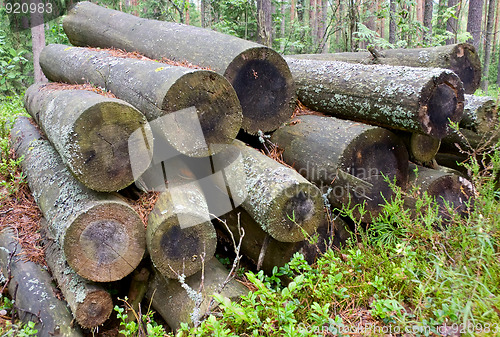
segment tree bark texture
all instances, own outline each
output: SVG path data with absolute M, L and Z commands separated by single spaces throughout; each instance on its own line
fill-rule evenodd
M 43 14 L 38 11 L 30 12 L 30 20 L 32 39 L 33 62 L 34 70 L 34 83 L 42 83 L 47 82 L 47 78 L 44 75 L 40 66 L 39 61 L 39 57 L 42 50 L 45 45 L 45 40 L 44 19 Z M 36 9 L 42 2 L 39 0 L 32 0 L 28 2 L 29 6 L 32 3 L 36 5 Z
M 426 48 L 406 49 L 396 49 L 380 51 L 382 57 L 374 58 L 372 54 L 368 52 L 345 53 L 323 54 L 314 54 L 292 55 L 290 57 L 296 58 L 317 60 L 340 61 L 353 63 L 372 64 L 379 64 L 399 66 L 438 68 L 450 69 L 458 75 L 463 83 L 464 89 L 466 94 L 473 94 L 480 85 L 481 75 L 481 62 L 476 50 L 472 45 L 466 44 L 457 44 L 451 45 Z
M 499 117 L 495 99 L 493 97 L 485 96 L 465 95 L 465 100 L 464 113 L 461 121 L 460 122 L 460 127 L 468 129 L 480 133 L 487 133 L 493 131 L 499 123 Z
M 187 61 L 213 70 L 226 77 L 234 88 L 241 103 L 244 118 L 242 128 L 247 132 L 255 134 L 260 130 L 265 132 L 275 130 L 292 115 L 294 107 L 295 90 L 290 72 L 286 63 L 280 55 L 271 49 L 255 43 L 206 29 L 174 23 L 143 19 L 113 10 L 103 8 L 88 2 L 80 2 L 69 12 L 64 21 L 64 29 L 71 43 L 78 46 L 113 47 L 131 51 L 137 51 L 153 59 L 167 58 L 180 61 Z
M 207 156 L 217 152 L 222 145 L 231 143 L 240 129 L 242 120 L 241 109 L 235 92 L 227 80 L 212 71 L 200 70 L 172 66 L 152 61 L 113 57 L 107 52 L 90 50 L 86 48 L 70 47 L 62 45 L 48 45 L 42 52 L 40 60 L 43 69 L 49 80 L 70 83 L 90 83 L 104 88 L 131 104 L 141 111 L 151 123 L 155 121 L 160 124 L 169 143 L 178 151 L 189 156 Z
M 55 239 L 50 236 L 47 221 L 43 218 L 41 226 L 44 233 L 44 244 L 46 261 L 49 268 L 72 312 L 74 317 L 80 326 L 84 328 L 94 328 L 104 323 L 110 316 L 113 309 L 113 302 L 109 293 L 102 287 L 83 278 L 74 272 L 65 259 L 63 251 Z
M 153 134 L 145 116 L 131 105 L 121 100 L 104 97 L 91 91 L 81 90 L 58 90 L 56 86 L 35 84 L 28 88 L 24 98 L 26 110 L 33 117 L 52 143 L 69 169 L 80 182 L 89 188 L 97 191 L 110 192 L 120 190 L 133 183 L 147 168 L 152 157 Z
M 217 243 L 217 239 L 214 227 L 210 221 L 210 216 L 205 197 L 199 186 L 195 182 L 173 187 L 162 193 L 149 216 L 146 235 L 148 251 L 155 268 L 164 276 L 168 278 L 175 278 L 179 275 L 183 274 L 188 277 L 202 269 L 203 263 L 213 258 Z
M 243 165 L 228 167 L 225 171 L 228 182 L 235 181 L 242 181 L 241 188 L 232 190 L 231 192 L 233 200 L 242 200 L 241 205 L 261 227 L 263 231 L 267 233 L 276 240 L 283 242 L 294 242 L 303 241 L 306 235 L 312 234 L 324 220 L 323 202 L 320 190 L 304 178 L 294 170 L 283 165 L 239 141 L 235 141 L 234 145 L 241 154 Z
M 493 35 L 493 27 L 494 23 L 495 11 L 496 0 L 489 0 L 486 29 L 484 49 L 483 73 L 482 75 L 481 88 L 484 92 L 488 92 L 488 80 L 489 70 L 491 59 L 491 47 Z
M 241 248 L 241 254 L 250 259 L 257 267 L 261 258 L 260 269 L 264 270 L 266 273 L 271 274 L 274 267 L 281 267 L 288 263 L 296 252 L 303 254 L 306 260 L 312 265 L 320 254 L 325 252 L 327 248 L 332 245 L 334 238 L 334 228 L 329 228 L 326 219 L 310 237 L 298 242 L 289 243 L 281 242 L 269 237 L 253 219 L 243 208 L 239 207 L 221 217 L 221 218 L 227 225 L 220 221 L 216 221 L 215 225 L 218 233 L 218 237 L 226 244 L 232 245 L 231 232 L 237 244 L 240 241 L 240 235 L 239 228 L 243 228 L 244 232 Z M 341 226 L 343 221 L 339 219 L 335 221 L 335 226 Z
M 396 10 L 397 4 L 396 0 L 390 0 L 389 17 L 389 43 L 394 44 L 396 43 Z
M 257 0 L 257 27 L 258 31 L 259 43 L 268 47 L 272 47 L 272 19 L 271 0 Z
M 51 233 L 63 249 L 67 262 L 76 273 L 89 280 L 100 282 L 109 282 L 119 280 L 131 273 L 142 259 L 146 246 L 144 225 L 135 211 L 122 200 L 109 194 L 98 193 L 88 189 L 78 182 L 66 168 L 58 154 L 49 142 L 43 139 L 39 130 L 27 118 L 19 117 L 11 132 L 12 147 L 18 157 L 24 156 L 22 167 L 35 200 L 48 222 Z
M 236 300 L 248 293 L 248 289 L 235 280 L 231 280 L 222 288 L 228 275 L 228 271 L 224 267 L 217 259 L 213 259 L 205 263 L 203 277 L 201 271 L 185 279 L 185 282 L 194 292 L 188 291 L 182 287 L 178 280 L 174 279 L 166 279 L 156 272 L 150 281 L 148 293 L 145 295 L 151 302 L 153 307 L 164 319 L 173 330 L 178 329 L 183 322 L 191 324 L 195 320 L 200 320 L 207 310 L 212 310 L 216 308 L 209 308 L 210 300 L 213 294 L 220 291 L 220 295 L 225 298 L 232 300 Z M 202 293 L 199 299 L 201 300 L 200 306 L 196 307 L 193 294 L 195 292 Z M 203 286 L 200 291 L 200 286 L 203 281 Z
M 443 138 L 441 143 L 440 152 L 447 153 L 453 153 L 460 154 L 466 157 L 466 154 L 460 152 L 460 150 L 465 151 L 470 151 L 486 147 L 485 146 L 485 143 L 491 139 L 494 143 L 500 139 L 498 131 L 494 133 L 478 133 L 468 129 L 460 128 L 459 132 L 455 131 L 451 132 L 447 137 Z
M 432 37 L 432 24 L 433 4 L 433 0 L 425 0 L 424 5 L 424 13 L 423 24 L 426 29 L 425 33 L 424 34 L 424 41 L 429 44 L 431 43 Z
M 464 96 L 462 83 L 456 74 L 447 69 L 420 68 L 380 65 L 367 65 L 333 61 L 301 60 L 286 57 L 298 89 L 298 98 L 306 107 L 338 117 L 408 131 L 426 134 L 436 138 L 443 138 L 449 131 L 449 120 L 456 122 L 462 117 Z M 398 79 L 396 84 L 394 78 Z
M 453 17 L 450 17 L 447 22 L 446 29 L 449 32 L 453 34 L 453 38 L 447 39 L 446 42 L 447 45 L 455 44 L 456 42 L 456 38 L 458 31 L 458 19 L 457 19 Z M 458 0 L 448 0 L 448 2 L 447 7 L 450 8 L 455 6 L 458 4 Z M 459 14 L 459 4 L 456 9 L 454 15 L 458 18 Z
M 469 7 L 467 23 L 467 31 L 472 35 L 472 39 L 466 42 L 473 44 L 474 48 L 479 51 L 481 40 L 482 13 L 483 11 L 484 0 L 469 0 Z
M 48 272 L 40 266 L 33 262 L 23 261 L 18 255 L 22 249 L 16 238 L 14 230 L 5 227 L 0 233 L 0 266 L 2 274 L 8 281 L 8 289 L 14 305 L 22 322 L 26 323 L 31 321 L 35 323 L 35 327 L 38 331 L 38 336 L 46 336 L 79 337 L 83 336 L 79 330 L 74 328 L 72 324 L 72 316 L 65 303 L 55 296 L 56 292 L 52 285 L 52 279 Z
M 408 170 L 408 154 L 404 145 L 396 135 L 386 129 L 338 119 L 331 117 L 307 116 L 300 116 L 294 122 L 277 130 L 272 137 L 272 141 L 284 150 L 283 158 L 288 164 L 293 165 L 298 172 L 321 188 L 332 205 L 340 209 L 345 205 L 356 205 L 365 203 L 367 214 L 362 217 L 357 208 L 355 212 L 356 216 L 366 222 L 376 217 L 384 203 L 384 198 L 389 200 L 393 192 L 386 181 L 385 177 L 404 188 L 406 187 Z M 360 181 L 353 181 L 349 176 L 353 176 Z

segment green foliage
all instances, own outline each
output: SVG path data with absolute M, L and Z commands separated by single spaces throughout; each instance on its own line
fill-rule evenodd
M 117 317 L 120 322 L 121 329 L 119 333 L 125 336 L 138 337 L 162 337 L 167 335 L 164 328 L 160 325 L 155 322 L 153 318 L 154 312 L 150 310 L 145 314 L 137 313 L 133 309 L 127 301 L 127 297 L 125 300 L 122 300 L 127 308 L 127 310 L 131 310 L 136 320 L 131 320 L 124 308 L 120 307 L 117 305 L 113 308 L 117 313 Z
M 8 96 L 0 99 L 0 188 L 4 188 L 7 193 L 2 193 L 0 196 L 0 200 L 3 198 L 15 193 L 19 187 L 25 180 L 24 175 L 20 173 L 18 169 L 21 162 L 22 158 L 15 160 L 11 158 L 10 153 L 9 135 L 15 118 L 24 112 L 22 100 L 19 96 L 12 97 Z
M 5 337 L 22 337 L 37 336 L 38 331 L 35 327 L 35 323 L 30 321 L 26 324 L 13 324 L 7 321 L 5 327 L 0 327 L 0 336 Z

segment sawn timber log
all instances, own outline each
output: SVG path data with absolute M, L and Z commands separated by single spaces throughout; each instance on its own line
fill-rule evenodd
M 294 106 L 295 89 L 290 72 L 286 63 L 278 53 L 271 49 L 259 44 L 207 29 L 176 23 L 144 19 L 128 14 L 98 6 L 89 2 L 79 2 L 68 13 L 63 22 L 64 29 L 72 45 L 108 48 L 112 47 L 123 49 L 131 52 L 136 51 L 148 57 L 159 60 L 165 57 L 177 61 L 187 61 L 193 64 L 209 68 L 226 77 L 236 91 L 243 110 L 244 117 L 242 127 L 248 133 L 255 134 L 260 130 L 265 132 L 274 130 L 291 117 Z
M 107 282 L 119 280 L 131 273 L 142 259 L 145 249 L 145 228 L 140 218 L 134 210 L 120 198 L 110 194 L 100 193 L 90 190 L 77 181 L 66 168 L 62 160 L 48 140 L 44 140 L 39 130 L 26 117 L 18 117 L 11 132 L 12 147 L 18 157 L 24 156 L 22 168 L 34 197 L 48 223 L 51 233 L 60 245 L 69 264 L 74 271 L 86 279 L 99 282 Z

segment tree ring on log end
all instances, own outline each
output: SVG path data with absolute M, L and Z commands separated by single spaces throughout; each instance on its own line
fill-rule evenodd
M 382 209 L 382 205 L 394 195 L 394 192 L 387 181 L 387 179 L 399 186 L 405 189 L 408 181 L 408 153 L 405 146 L 402 142 L 396 135 L 389 131 L 381 128 L 371 128 L 356 137 L 343 152 L 340 168 L 346 172 L 356 177 L 373 185 L 369 190 L 361 186 L 356 186 L 354 191 L 351 189 L 339 198 L 347 205 L 350 197 L 350 205 L 356 205 L 365 203 L 365 210 L 369 212 L 363 217 L 363 221 L 370 221 L 378 215 Z M 356 210 L 358 216 L 361 217 L 358 211 Z
M 82 277 L 97 282 L 110 282 L 122 279 L 135 269 L 141 260 L 145 250 L 145 232 L 143 223 L 135 211 L 125 204 L 114 202 L 106 202 L 94 206 L 78 215 L 66 232 L 63 243 L 63 249 L 69 265 Z
M 173 131 L 167 134 L 168 141 L 180 152 L 191 157 L 204 157 L 215 154 L 223 149 L 225 145 L 232 143 L 241 128 L 242 120 L 241 106 L 234 90 L 231 85 L 223 76 L 211 71 L 198 70 L 188 73 L 180 77 L 169 89 L 162 103 L 162 108 L 167 114 L 178 113 L 170 120 L 176 124 L 168 128 Z M 185 116 L 186 109 L 195 109 L 198 118 L 192 120 Z M 202 135 L 198 131 L 201 126 Z M 186 121 L 191 125 L 186 125 Z M 177 126 L 177 130 L 172 128 Z
M 439 150 L 441 142 L 439 139 L 427 135 L 416 133 L 412 133 L 410 140 L 410 147 L 411 153 L 415 160 L 423 163 L 432 161 Z
M 110 297 L 109 293 L 103 290 L 97 290 L 87 294 L 83 303 L 79 303 L 75 316 L 79 324 L 84 328 L 92 328 L 98 326 L 102 324 L 108 319 L 112 312 L 113 308 L 113 303 Z
M 466 179 L 459 175 L 447 174 L 431 182 L 426 190 L 429 196 L 433 197 L 437 203 L 440 215 L 444 217 L 446 221 L 452 218 L 453 214 L 450 215 L 448 211 L 448 206 L 452 207 L 454 211 L 454 214 L 464 215 L 467 210 L 467 203 L 473 195 L 473 191 L 471 188 L 471 183 Z
M 308 183 L 296 183 L 281 191 L 274 199 L 267 209 L 268 215 L 265 216 L 268 220 L 265 231 L 275 239 L 282 242 L 296 242 L 305 240 L 307 236 L 315 232 L 321 222 L 324 218 L 323 208 L 324 208 L 320 190 L 313 185 Z
M 212 223 L 201 217 L 192 214 L 178 213 L 167 218 L 157 227 L 153 233 L 149 234 L 148 247 L 152 261 L 161 274 L 169 278 L 177 278 L 179 274 L 183 274 L 187 277 L 192 275 L 202 269 L 202 258 L 206 261 L 210 259 L 215 254 L 216 244 L 216 234 Z M 195 224 L 192 226 L 182 228 L 181 224 Z
M 294 109 L 295 85 L 287 63 L 278 53 L 266 47 L 258 47 L 245 50 L 234 59 L 227 68 L 224 75 L 234 87 L 240 101 L 243 112 L 243 120 L 242 129 L 249 134 L 257 134 L 259 130 L 265 132 L 273 131 L 291 118 Z
M 419 119 L 423 130 L 426 134 L 436 138 L 441 139 L 447 135 L 451 131 L 449 121 L 458 122 L 461 120 L 464 108 L 464 94 L 463 85 L 457 75 L 449 71 L 443 73 L 427 86 L 423 88 L 420 97 Z
M 144 115 L 130 105 L 121 103 L 116 100 L 111 101 L 107 100 L 90 107 L 78 118 L 73 127 L 71 135 L 71 144 L 68 148 L 68 157 L 73 171 L 77 178 L 90 188 L 97 191 L 117 191 L 126 187 L 135 181 L 148 167 L 152 157 L 152 131 Z

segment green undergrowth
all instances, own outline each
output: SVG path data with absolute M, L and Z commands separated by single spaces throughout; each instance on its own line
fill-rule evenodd
M 0 98 L 0 192 L 0 201 L 6 197 L 16 192 L 19 187 L 24 181 L 24 177 L 18 169 L 21 162 L 21 159 L 15 160 L 9 155 L 10 151 L 9 137 L 10 131 L 17 116 L 25 114 L 22 99 L 20 96 L 5 96 Z

